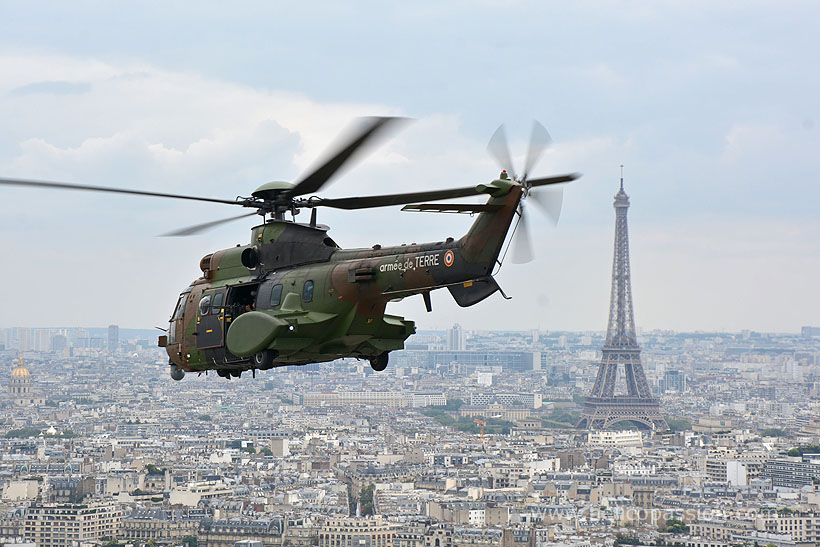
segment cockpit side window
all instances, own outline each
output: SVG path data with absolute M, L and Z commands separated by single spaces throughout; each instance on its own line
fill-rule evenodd
M 199 303 L 199 310 L 200 316 L 207 316 L 210 311 L 211 296 L 207 295 L 202 297 Z
M 171 318 L 168 333 L 168 343 L 176 343 L 176 333 L 177 321 L 183 318 L 184 310 L 190 295 L 190 292 L 186 292 L 181 294 L 174 312 Z
M 281 303 L 281 299 L 283 288 L 283 284 L 277 284 L 272 288 L 271 292 L 270 307 L 277 307 Z
M 313 298 L 314 286 L 314 282 L 311 280 L 307 280 L 305 283 L 303 288 L 302 299 L 303 302 L 311 302 Z
M 175 321 L 181 318 L 190 293 L 183 293 L 180 297 L 176 308 L 170 321 Z

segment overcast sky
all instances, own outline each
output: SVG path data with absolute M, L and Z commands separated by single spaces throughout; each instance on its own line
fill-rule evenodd
M 505 121 L 520 170 L 532 118 L 543 122 L 555 142 L 536 169 L 537 176 L 579 170 L 585 176 L 566 188 L 562 220 L 556 229 L 533 211 L 530 224 L 536 241 L 536 260 L 526 265 L 505 264 L 497 278 L 513 301 L 496 295 L 471 309 L 459 309 L 445 290 L 433 294 L 434 313 L 427 315 L 420 297 L 389 305 L 389 311 L 416 320 L 420 328 L 446 328 L 456 321 L 471 329 L 604 330 L 608 308 L 614 223 L 612 198 L 618 187 L 619 164 L 625 164 L 626 188 L 631 197 L 630 236 L 636 323 L 644 329 L 797 331 L 802 325 L 820 325 L 820 115 L 820 6 L 815 2 L 692 1 L 532 2 L 231 2 L 31 2 L 0 1 L 0 175 L 234 198 L 269 180 L 293 180 L 312 165 L 356 115 L 404 115 L 417 120 L 322 192 L 329 197 L 463 186 L 492 180 L 499 171 L 484 148 L 495 127 Z M 165 324 L 180 291 L 199 275 L 198 260 L 209 252 L 248 241 L 251 220 L 232 223 L 206 235 L 175 239 L 155 237 L 171 229 L 236 214 L 230 207 L 145 198 L 0 188 L 1 302 L 0 326 L 120 326 L 138 328 Z M 320 219 L 343 248 L 430 241 L 463 234 L 471 220 L 466 216 L 404 213 L 394 208 L 353 213 L 320 210 Z

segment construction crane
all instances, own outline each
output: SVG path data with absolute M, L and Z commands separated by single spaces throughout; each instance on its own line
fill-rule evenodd
M 478 424 L 480 427 L 480 437 L 482 445 L 484 444 L 484 427 L 486 426 L 486 422 L 481 420 L 477 418 L 474 418 L 474 423 Z

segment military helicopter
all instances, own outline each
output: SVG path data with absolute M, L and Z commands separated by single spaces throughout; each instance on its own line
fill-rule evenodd
M 242 215 L 191 226 L 165 235 L 184 236 L 195 234 L 236 219 L 260 214 L 262 223 L 252 228 L 249 244 L 206 254 L 198 264 L 203 274 L 180 293 L 165 335 L 160 336 L 157 344 L 167 350 L 172 379 L 181 380 L 187 371 L 201 373 L 210 370 L 227 379 L 252 371 L 330 361 L 346 357 L 367 359 L 375 371 L 386 369 L 391 351 L 403 349 L 405 340 L 415 332 L 415 322 L 385 313 L 387 302 L 421 294 L 428 312 L 432 310 L 430 292 L 445 287 L 460 307 L 471 307 L 498 291 L 506 297 L 492 275 L 514 219 L 526 247 L 528 243 L 522 201 L 537 187 L 569 182 L 579 177 L 578 173 L 529 179 L 530 171 L 550 140 L 546 130 L 535 121 L 523 176 L 515 176 L 503 126 L 492 136 L 488 149 L 504 170 L 499 177 L 485 184 L 449 189 L 347 198 L 322 198 L 314 195 L 366 144 L 402 119 L 388 116 L 361 119 L 360 127 L 325 162 L 295 183 L 278 181 L 264 184 L 247 196 L 233 200 L 67 183 L 0 178 L 0 184 L 8 185 L 118 193 L 219 203 L 253 209 Z M 328 235 L 329 227 L 317 223 L 316 211 L 320 207 L 350 210 L 401 205 L 405 211 L 470 213 L 476 217 L 464 237 L 429 243 L 359 249 L 341 249 Z M 441 204 L 429 202 L 486 194 L 488 200 L 482 204 Z M 311 209 L 309 223 L 297 223 L 294 218 L 300 209 Z M 545 204 L 556 215 L 555 202 Z

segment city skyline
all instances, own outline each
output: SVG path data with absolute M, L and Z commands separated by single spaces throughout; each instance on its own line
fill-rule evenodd
M 443 547 L 582 547 L 627 539 L 649 545 L 730 540 L 739 545 L 767 544 L 793 547 L 820 542 L 820 420 L 820 330 L 795 336 L 747 337 L 647 335 L 641 352 L 648 384 L 660 401 L 670 430 L 641 431 L 633 429 L 580 431 L 574 427 L 594 381 L 602 339 L 585 335 L 488 334 L 467 336 L 467 351 L 457 349 L 458 332 L 423 333 L 411 349 L 397 353 L 386 371 L 378 373 L 355 360 L 274 370 L 228 381 L 213 374 L 170 380 L 161 347 L 125 339 L 124 330 L 102 328 L 96 345 L 73 352 L 0 350 L 0 452 L 0 543 L 34 542 L 43 547 L 71 547 L 74 533 L 93 545 L 130 542 L 136 546 L 196 544 L 202 547 L 234 547 L 242 540 L 297 547 L 339 547 L 333 543 L 369 541 L 377 547 L 434 547 L 437 537 Z M 118 347 L 112 353 L 107 334 L 118 331 Z

